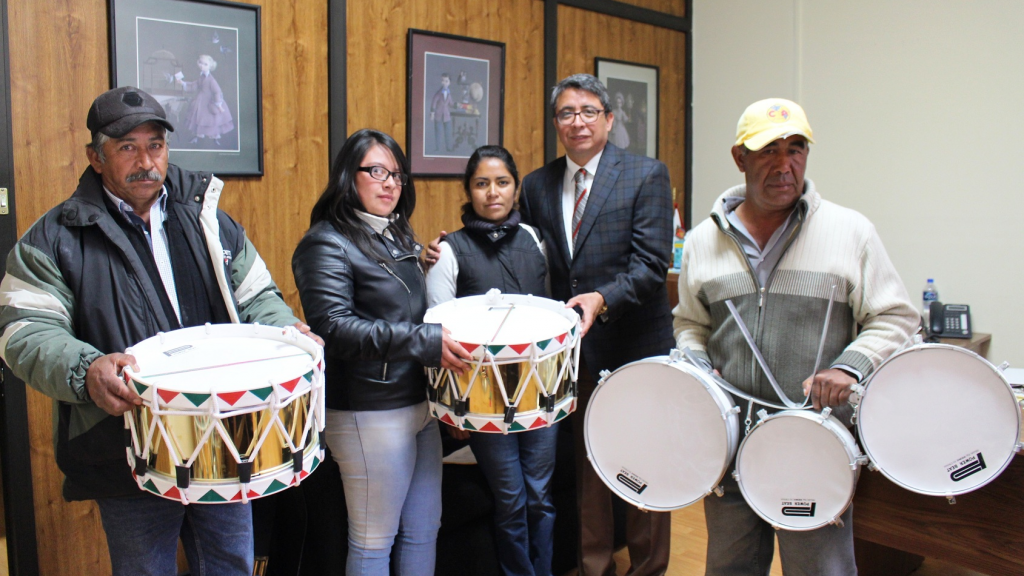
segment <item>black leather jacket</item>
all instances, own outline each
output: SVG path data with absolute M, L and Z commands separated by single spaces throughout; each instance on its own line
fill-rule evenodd
M 374 235 L 392 257 L 383 263 L 367 256 L 327 221 L 313 226 L 301 240 L 293 256 L 292 267 L 307 322 L 315 333 L 325 340 L 327 407 L 340 410 L 387 410 L 413 405 L 425 400 L 427 381 L 423 366 L 438 367 L 441 359 L 442 328 L 440 324 L 422 324 L 426 303 L 424 278 L 416 253 L 406 252 L 379 234 Z

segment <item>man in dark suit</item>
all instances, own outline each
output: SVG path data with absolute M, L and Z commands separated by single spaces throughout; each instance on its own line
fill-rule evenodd
M 671 314 L 665 283 L 671 255 L 673 206 L 667 167 L 660 161 L 628 153 L 609 143 L 607 138 L 615 120 L 605 86 L 590 74 L 576 74 L 561 81 L 551 92 L 552 118 L 567 154 L 525 177 L 519 206 L 524 221 L 540 229 L 547 242 L 552 297 L 582 309 L 582 356 L 579 377 L 579 408 L 573 418 L 576 456 L 580 526 L 580 576 L 615 576 L 613 553 L 612 495 L 587 461 L 583 434 L 584 414 L 600 372 L 651 356 L 667 354 L 674 345 Z M 630 574 L 640 576 L 665 574 L 670 548 L 670 515 L 666 512 L 642 512 L 628 505 L 627 538 L 631 562 Z

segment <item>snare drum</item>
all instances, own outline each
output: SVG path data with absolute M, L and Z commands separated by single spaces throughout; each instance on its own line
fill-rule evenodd
M 585 438 L 588 457 L 602 481 L 620 497 L 642 510 L 665 511 L 678 509 L 692 504 L 717 489 L 735 452 L 739 434 L 738 409 L 707 373 L 673 357 L 661 356 L 630 363 L 602 377 L 586 409 Z
M 446 424 L 470 431 L 498 433 L 520 432 L 551 425 L 574 411 L 576 404 L 575 385 L 579 360 L 579 316 L 559 302 L 537 296 L 504 294 L 492 289 L 488 294 L 454 299 L 429 309 L 424 318 L 424 323 L 441 323 L 472 356 L 471 369 L 460 376 L 446 369 L 430 368 L 430 403 L 432 415 Z
M 855 414 L 860 439 L 872 465 L 897 485 L 920 494 L 950 497 L 972 491 L 989 483 L 1005 469 L 1019 446 L 1021 413 L 1014 392 L 1000 371 L 978 355 L 959 347 L 941 344 L 924 344 L 911 347 L 894 355 L 882 364 L 867 381 Z
M 763 411 L 758 413 L 762 418 L 750 431 L 740 446 L 737 456 L 735 477 L 743 496 L 753 511 L 775 528 L 796 531 L 813 530 L 836 521 L 851 503 L 863 458 L 855 439 L 845 426 L 827 410 L 820 413 L 804 410 L 786 410 L 770 415 Z
M 144 404 L 125 414 L 128 459 L 139 488 L 163 497 L 187 503 L 247 502 L 296 484 L 316 468 L 324 457 L 319 438 L 324 426 L 324 396 L 322 347 L 294 329 L 242 324 L 205 325 L 159 334 L 129 348 L 126 352 L 135 356 L 140 372 L 125 368 L 125 383 L 142 397 Z

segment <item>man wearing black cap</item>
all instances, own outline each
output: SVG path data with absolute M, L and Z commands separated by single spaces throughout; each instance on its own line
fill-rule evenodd
M 207 323 L 252 322 L 277 326 L 293 325 L 309 334 L 283 301 L 264 264 L 240 225 L 216 207 L 224 183 L 210 174 L 190 172 L 169 164 L 165 131 L 173 129 L 159 103 L 151 95 L 127 86 L 103 93 L 92 104 L 86 121 L 93 138 L 86 151 L 90 163 L 72 197 L 44 214 L 17 243 L 8 258 L 7 273 L 0 285 L 0 355 L 17 376 L 55 401 L 55 456 L 65 478 L 62 495 L 68 500 L 97 500 L 115 575 L 176 574 L 176 547 L 180 535 L 193 574 L 253 574 L 252 513 L 248 504 L 185 505 L 139 490 L 126 462 L 122 414 L 143 402 L 117 375 L 135 360 L 120 351 L 159 332 Z

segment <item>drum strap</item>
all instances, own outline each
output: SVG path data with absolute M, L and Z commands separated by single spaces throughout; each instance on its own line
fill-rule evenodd
M 687 362 L 696 368 L 706 373 L 723 389 L 735 396 L 746 400 L 750 403 L 748 406 L 747 423 L 749 427 L 751 409 L 754 404 L 779 410 L 806 409 L 811 409 L 810 406 L 800 406 L 792 407 L 779 404 L 762 399 L 740 390 L 715 373 L 711 367 L 697 357 L 689 347 L 684 347 L 680 352 Z M 671 356 L 676 356 L 675 351 Z

